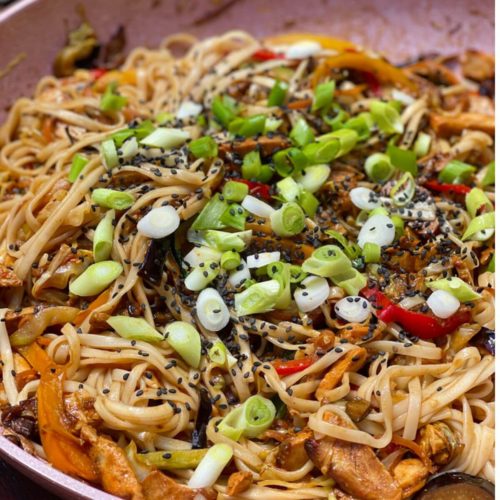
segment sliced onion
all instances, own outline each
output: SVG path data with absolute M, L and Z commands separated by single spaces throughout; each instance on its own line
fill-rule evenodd
M 269 218 L 275 211 L 273 207 L 253 196 L 247 195 L 243 200 L 241 204 L 244 209 L 253 214 L 262 217 Z
M 358 187 L 351 190 L 349 194 L 352 202 L 355 206 L 363 210 L 371 210 L 380 207 L 381 203 L 376 193 L 372 190 L 365 187 Z
M 304 59 L 312 56 L 321 50 L 321 45 L 317 42 L 310 40 L 305 40 L 294 44 L 287 48 L 285 52 L 285 57 L 288 59 Z
M 317 276 L 308 276 L 301 282 L 301 286 L 296 289 L 294 293 L 294 298 L 299 310 L 303 312 L 308 312 L 314 310 L 326 301 L 330 293 L 330 287 L 327 279 Z
M 459 309 L 460 305 L 460 301 L 454 296 L 450 293 L 444 290 L 436 290 L 431 294 L 427 300 L 427 304 L 435 315 L 440 318 L 445 319 L 451 316 Z
M 335 311 L 337 316 L 349 322 L 355 322 L 360 323 L 365 321 L 371 315 L 371 308 L 369 302 L 364 298 L 357 296 L 348 296 L 337 302 L 335 306 Z
M 274 252 L 263 252 L 254 254 L 248 256 L 246 261 L 249 269 L 263 267 L 271 263 L 280 261 L 280 254 L 279 250 Z
M 415 99 L 410 95 L 402 91 L 397 89 L 393 89 L 392 92 L 392 98 L 408 106 L 414 103 Z
M 150 238 L 157 239 L 166 237 L 176 231 L 180 224 L 180 218 L 176 210 L 173 206 L 168 205 L 168 206 L 157 207 L 148 212 L 137 224 L 137 228 L 140 233 Z
M 395 235 L 395 227 L 393 222 L 389 216 L 378 214 L 369 218 L 362 227 L 358 236 L 358 244 L 362 249 L 367 242 L 374 243 L 380 246 L 386 246 L 393 242 Z
M 182 259 L 192 268 L 198 267 L 201 263 L 208 261 L 219 261 L 221 257 L 222 252 L 212 248 L 205 246 L 201 246 L 199 247 L 195 247 Z
M 237 288 L 246 280 L 251 278 L 251 274 L 245 261 L 242 260 L 240 264 L 235 271 L 231 272 L 228 279 L 228 283 L 232 285 L 233 288 Z
M 229 323 L 230 317 L 229 311 L 223 299 L 217 290 L 213 288 L 206 288 L 199 293 L 196 304 L 196 313 L 200 322 L 207 330 L 214 331 L 220 331 Z
M 232 447 L 224 443 L 217 443 L 210 447 L 208 451 L 199 464 L 187 484 L 189 487 L 194 489 L 211 487 L 217 480 L 226 466 L 230 461 L 233 455 L 233 451 Z
M 203 107 L 199 104 L 192 101 L 185 101 L 181 103 L 181 104 L 176 114 L 176 118 L 181 119 L 181 120 L 186 118 L 198 116 L 202 111 Z

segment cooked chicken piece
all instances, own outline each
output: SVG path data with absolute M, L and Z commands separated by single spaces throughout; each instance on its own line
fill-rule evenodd
M 460 135 L 464 129 L 479 130 L 494 136 L 495 125 L 493 116 L 475 113 L 459 113 L 461 114 L 447 116 L 430 112 L 430 122 L 431 128 L 435 131 L 437 135 L 447 137 L 451 135 Z
M 330 349 L 336 345 L 337 339 L 336 335 L 331 330 L 327 329 L 322 329 L 319 336 L 313 338 L 313 343 L 315 347 L 315 350 L 326 351 Z
M 252 482 L 252 473 L 248 471 L 239 471 L 234 473 L 229 477 L 227 485 L 227 494 L 231 496 L 235 496 L 247 490 L 251 486 Z
M 425 485 L 429 472 L 421 460 L 414 458 L 401 460 L 394 468 L 393 475 L 403 490 L 403 498 L 408 498 L 423 487 Z
M 316 391 L 315 395 L 318 401 L 322 401 L 326 392 L 336 387 L 340 382 L 345 372 L 357 371 L 362 367 L 366 360 L 367 352 L 363 347 L 356 347 L 346 353 L 343 357 L 333 364 L 321 381 Z
M 94 408 L 95 398 L 92 397 L 85 392 L 78 391 L 67 395 L 64 397 L 65 411 L 75 430 L 79 430 L 84 425 L 89 425 L 96 428 L 102 421 L 99 415 Z
M 423 60 L 404 68 L 412 72 L 426 78 L 437 85 L 453 85 L 459 83 L 459 79 L 455 73 L 443 64 L 438 63 L 437 61 L 429 60 Z
M 249 138 L 242 141 L 225 142 L 219 145 L 219 154 L 223 156 L 229 153 L 235 153 L 241 156 L 243 156 L 248 153 L 255 150 L 259 150 L 263 156 L 269 156 L 282 149 L 289 147 L 290 145 L 288 138 L 280 135 L 273 135 L 272 137 L 264 136 L 260 136 L 257 140 Z
M 454 431 L 448 425 L 443 422 L 437 422 L 432 424 L 428 424 L 420 429 L 417 438 L 417 442 L 421 447 L 426 455 L 436 464 L 441 465 L 446 465 L 452 460 L 463 447 Z
M 22 279 L 18 278 L 14 271 L 2 264 L 0 264 L 0 288 L 7 287 L 17 287 L 22 286 Z
M 192 500 L 197 499 L 214 500 L 217 496 L 216 492 L 211 488 L 197 489 L 192 489 L 184 485 L 177 482 L 159 471 L 154 471 L 147 476 L 142 483 L 142 487 L 145 500 Z
M 475 50 L 467 50 L 463 56 L 462 61 L 462 72 L 465 77 L 478 81 L 489 79 L 494 77 L 495 67 L 495 61 L 492 56 Z
M 90 426 L 84 425 L 81 432 L 82 439 L 90 444 L 89 456 L 93 462 L 98 473 L 104 490 L 107 492 L 125 499 L 138 500 L 144 500 L 141 486 L 130 464 L 127 459 L 124 451 L 114 442 L 100 435 Z
M 477 113 L 487 115 L 494 115 L 494 108 L 492 99 L 485 96 L 471 94 L 468 100 L 469 102 L 468 111 L 472 113 Z
M 312 438 L 313 434 L 310 429 L 305 429 L 297 433 L 292 434 L 280 443 L 276 460 L 276 466 L 289 471 L 297 470 L 301 467 L 308 461 L 308 457 L 304 447 L 304 444 L 307 439 Z
M 335 500 L 359 500 L 359 499 L 348 494 L 337 488 L 333 488 L 332 492 L 334 496 Z
M 322 440 L 307 439 L 304 446 L 309 457 L 323 474 L 334 479 L 341 489 L 349 494 L 364 500 L 400 500 L 402 496 L 402 489 L 375 455 L 373 449 L 366 445 L 362 445 L 324 436 Z M 347 427 L 347 423 L 333 413 L 327 412 L 324 417 L 328 422 Z

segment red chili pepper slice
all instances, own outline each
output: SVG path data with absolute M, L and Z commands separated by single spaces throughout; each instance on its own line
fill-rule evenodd
M 249 188 L 249 194 L 260 198 L 263 200 L 271 200 L 270 186 L 260 182 L 254 181 L 250 181 L 245 179 L 241 179 L 233 179 L 232 180 L 246 184 Z
M 463 184 L 452 184 L 440 183 L 435 180 L 431 180 L 424 183 L 425 187 L 431 190 L 439 192 L 447 192 L 459 194 L 465 194 L 469 193 L 472 189 L 468 186 Z
M 371 91 L 377 96 L 381 96 L 381 88 L 380 83 L 378 79 L 374 73 L 366 71 L 358 71 L 358 72 L 364 80 L 368 86 Z
M 92 68 L 94 69 L 90 69 L 90 71 L 91 75 L 94 80 L 98 80 L 100 78 L 105 74 L 109 71 L 108 70 L 104 68 Z
M 377 317 L 386 323 L 393 322 L 397 323 L 413 336 L 416 336 L 422 339 L 431 339 L 445 335 L 453 332 L 462 324 L 470 320 L 470 311 L 459 311 L 453 315 L 446 319 L 440 319 L 424 314 L 407 310 L 393 303 L 381 292 L 374 288 L 365 287 L 360 293 L 372 302 L 377 311 L 376 313 Z
M 260 49 L 253 53 L 252 58 L 261 61 L 265 61 L 277 59 L 282 59 L 284 58 L 284 54 L 278 53 L 276 53 L 268 49 Z
M 283 361 L 285 360 L 277 360 L 272 363 L 277 373 L 281 376 L 285 376 L 297 373 L 309 367 L 314 361 L 312 357 L 308 357 L 306 358 L 298 359 Z

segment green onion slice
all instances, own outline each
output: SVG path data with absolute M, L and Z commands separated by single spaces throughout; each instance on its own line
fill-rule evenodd
M 492 161 L 481 170 L 482 176 L 481 174 L 480 186 L 484 188 L 485 187 L 495 184 L 495 161 Z
M 224 99 L 218 96 L 213 99 L 212 105 L 212 112 L 219 123 L 226 128 L 227 128 L 230 122 L 235 118 L 237 114 L 237 110 L 236 106 L 233 101 L 224 96 Z
M 450 277 L 432 281 L 426 281 L 427 285 L 433 290 L 444 290 L 452 294 L 461 302 L 467 302 L 476 300 L 481 298 L 481 295 L 473 290 L 471 286 L 466 283 L 461 279 L 457 277 Z
M 93 244 L 93 249 L 94 261 L 97 262 L 103 261 L 108 259 L 111 253 L 113 241 L 114 228 L 113 223 L 115 215 L 114 210 L 109 210 L 97 226 L 94 233 Z
M 229 123 L 229 131 L 234 134 L 245 137 L 250 137 L 255 136 L 264 132 L 266 121 L 266 116 L 262 114 L 258 114 L 245 118 L 237 118 Z
M 157 451 L 145 453 L 137 453 L 136 458 L 141 464 L 163 470 L 173 471 L 178 470 L 186 470 L 196 468 L 207 453 L 209 449 L 192 449 L 188 450 L 181 450 Z
M 381 250 L 380 246 L 374 243 L 368 242 L 364 245 L 362 252 L 363 258 L 366 263 L 376 263 L 380 262 L 381 258 Z
M 218 250 L 222 252 L 229 250 L 233 250 L 240 252 L 248 246 L 251 240 L 252 235 L 252 231 L 248 230 L 239 232 L 231 233 L 213 230 L 209 230 L 201 231 L 190 229 L 187 235 L 188 241 L 195 244 L 204 245 Z
M 222 268 L 229 271 L 236 269 L 240 265 L 241 259 L 240 254 L 234 251 L 230 250 L 223 253 L 221 257 L 220 263 Z
M 135 200 L 134 196 L 130 193 L 106 188 L 97 188 L 92 191 L 91 200 L 96 204 L 102 207 L 118 210 L 124 210 L 132 206 Z
M 113 261 L 101 261 L 90 266 L 70 284 L 69 289 L 72 294 L 79 296 L 93 296 L 98 294 L 110 285 L 123 271 L 121 264 Z
M 246 154 L 243 159 L 243 163 L 241 169 L 242 175 L 244 179 L 253 180 L 257 180 L 260 175 L 262 165 L 259 151 L 255 150 L 257 151 L 252 151 Z
M 286 237 L 295 235 L 301 233 L 305 226 L 305 216 L 303 211 L 297 203 L 293 202 L 285 202 L 281 208 L 273 213 L 270 218 L 272 230 L 279 236 Z
M 80 154 L 76 154 L 73 158 L 72 161 L 69 174 L 68 173 L 68 178 L 69 182 L 74 183 L 78 178 L 80 174 L 89 161 L 86 157 Z
M 103 157 L 106 168 L 111 169 L 115 167 L 119 164 L 118 156 L 114 141 L 112 139 L 108 139 L 103 141 L 101 145 L 101 153 Z
M 101 98 L 100 103 L 100 109 L 103 111 L 120 111 L 127 103 L 127 98 L 118 94 L 116 90 L 117 85 L 116 82 L 111 82 L 106 88 Z
M 338 246 L 332 245 L 325 245 L 314 250 L 310 257 L 305 260 L 302 265 L 302 268 L 304 272 L 323 277 L 343 277 L 345 272 L 352 267 L 351 262 Z
M 415 193 L 416 185 L 414 178 L 410 172 L 405 172 L 396 183 L 392 188 L 390 192 L 390 196 L 392 200 L 395 205 L 401 207 L 407 204 L 412 200 Z
M 216 278 L 219 273 L 219 263 L 216 261 L 208 261 L 203 263 L 202 263 L 191 271 L 185 278 L 184 285 L 188 290 L 195 291 L 199 291 L 205 288 Z
M 224 469 L 233 457 L 233 452 L 232 447 L 224 443 L 217 443 L 210 448 L 197 467 L 187 484 L 188 487 L 194 489 L 207 488 L 213 486 L 216 482 Z
M 292 129 L 290 133 L 290 138 L 296 146 L 303 147 L 310 143 L 314 141 L 314 133 L 312 129 L 308 124 L 304 118 L 299 118 Z
M 273 161 L 276 171 L 280 176 L 285 177 L 299 172 L 308 165 L 308 158 L 299 148 L 288 148 L 277 152 L 273 156 Z
M 270 278 L 279 282 L 280 286 L 280 293 L 276 301 L 275 306 L 276 309 L 287 309 L 290 305 L 291 301 L 290 278 L 290 266 L 288 263 L 278 262 L 274 262 L 267 265 L 267 273 Z
M 416 155 L 413 151 L 409 150 L 402 149 L 392 144 L 391 143 L 387 149 L 387 153 L 390 159 L 391 164 L 398 169 L 404 172 L 410 172 L 413 176 L 417 176 L 418 172 L 418 168 L 416 159 Z
M 268 99 L 268 106 L 281 106 L 284 104 L 289 86 L 287 83 L 279 80 L 276 80 L 270 92 Z
M 267 281 L 255 283 L 242 292 L 234 295 L 236 313 L 239 317 L 247 315 L 268 312 L 273 310 L 279 297 L 281 289 L 280 283 L 276 280 L 272 279 Z
M 307 216 L 313 218 L 316 213 L 320 203 L 316 196 L 308 191 L 302 190 L 299 195 L 298 202 L 302 209 L 303 209 Z
M 143 145 L 165 149 L 177 148 L 183 145 L 190 137 L 189 132 L 175 128 L 171 128 L 159 127 L 140 141 Z
M 225 201 L 223 196 L 217 194 L 211 198 L 198 215 L 191 227 L 191 228 L 195 230 L 218 229 L 222 229 L 226 225 L 222 222 L 221 218 L 228 206 L 228 205 Z
M 466 240 L 470 239 L 480 241 L 485 241 L 491 237 L 494 233 L 495 221 L 495 216 L 494 212 L 491 212 L 475 217 L 470 223 L 463 235 L 461 240 Z
M 241 182 L 235 181 L 228 181 L 223 188 L 222 194 L 225 199 L 229 201 L 240 202 L 245 198 L 249 191 L 249 189 L 247 185 Z
M 335 89 L 335 81 L 331 81 L 325 82 L 317 85 L 314 91 L 314 96 L 313 100 L 312 111 L 316 111 L 322 109 L 326 109 L 330 107 L 333 101 L 333 97 Z
M 451 160 L 443 169 L 439 174 L 439 180 L 444 183 L 461 184 L 467 182 L 475 171 L 476 171 L 476 167 L 465 163 L 458 160 Z
M 173 349 L 185 360 L 187 364 L 196 369 L 199 365 L 201 357 L 201 340 L 198 331 L 189 323 L 182 321 L 176 321 L 167 325 L 164 330 L 165 338 Z
M 218 156 L 218 148 L 217 144 L 213 138 L 209 136 L 205 136 L 195 140 L 189 143 L 188 148 L 193 155 L 197 158 L 214 158 Z
M 325 164 L 318 164 L 320 165 L 315 165 L 305 168 L 303 172 L 296 178 L 296 182 L 304 189 L 309 192 L 314 193 L 320 189 L 327 180 L 329 178 L 331 170 L 329 166 Z
M 395 107 L 381 101 L 372 101 L 370 105 L 370 112 L 380 131 L 388 135 L 397 134 L 403 134 L 404 128 L 399 112 L 395 108 Z
M 413 150 L 417 158 L 420 158 L 425 156 L 429 153 L 431 145 L 432 139 L 430 135 L 420 131 L 417 137 L 413 146 Z
M 367 157 L 364 164 L 364 168 L 366 173 L 370 179 L 374 182 L 381 183 L 385 183 L 391 178 L 395 171 L 395 168 L 392 164 L 388 155 L 381 153 L 374 153 Z
M 306 278 L 307 274 L 303 271 L 301 266 L 297 265 L 289 265 L 290 282 L 294 284 L 300 283 L 302 281 Z
M 474 188 L 466 195 L 465 200 L 466 207 L 468 212 L 471 217 L 475 217 L 480 209 L 487 211 L 493 211 L 493 205 L 487 196 L 484 191 L 478 188 Z
M 353 117 L 346 121 L 343 125 L 346 129 L 351 129 L 357 132 L 357 139 L 359 141 L 365 141 L 370 138 L 374 125 L 374 121 L 371 114 L 367 112 L 363 112 L 354 117 Z
M 196 313 L 201 324 L 209 331 L 219 331 L 226 327 L 230 319 L 229 311 L 224 301 L 218 291 L 213 288 L 205 288 L 198 296 L 196 303 Z
M 292 177 L 285 177 L 285 178 L 277 182 L 276 186 L 278 193 L 283 200 L 288 201 L 297 201 L 302 189 L 294 180 Z
M 160 333 L 143 318 L 139 318 L 127 316 L 111 316 L 106 321 L 120 336 L 126 339 L 143 341 L 148 342 L 158 342 L 164 340 L 164 336 Z

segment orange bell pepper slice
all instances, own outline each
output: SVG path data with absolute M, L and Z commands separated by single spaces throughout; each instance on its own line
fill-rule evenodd
M 326 35 L 307 33 L 302 33 L 290 33 L 268 37 L 264 39 L 265 44 L 276 45 L 285 45 L 292 44 L 304 41 L 313 41 L 318 43 L 325 49 L 329 49 L 336 50 L 340 52 L 343 52 L 347 50 L 356 50 L 357 46 L 353 43 L 346 40 L 334 38 Z
M 416 89 L 415 83 L 410 80 L 403 71 L 380 58 L 373 57 L 361 52 L 346 52 L 331 57 L 322 62 L 314 72 L 312 78 L 312 85 L 315 86 L 332 68 L 341 68 L 352 69 L 372 73 L 381 83 L 389 83 L 403 87 L 412 91 Z
M 106 89 L 107 85 L 115 81 L 119 85 L 128 84 L 135 85 L 137 80 L 136 75 L 136 70 L 131 69 L 129 70 L 113 70 L 109 71 L 102 75 L 99 79 L 94 82 L 94 87 L 97 91 L 102 92 Z
M 88 308 L 80 311 L 76 316 L 73 322 L 76 327 L 80 326 L 89 315 L 95 310 L 109 301 L 111 291 L 110 289 L 106 289 L 93 301 L 89 304 Z
M 33 342 L 27 346 L 16 348 L 19 352 L 37 372 L 41 373 L 47 369 L 53 362 L 44 350 L 40 346 L 37 342 Z

